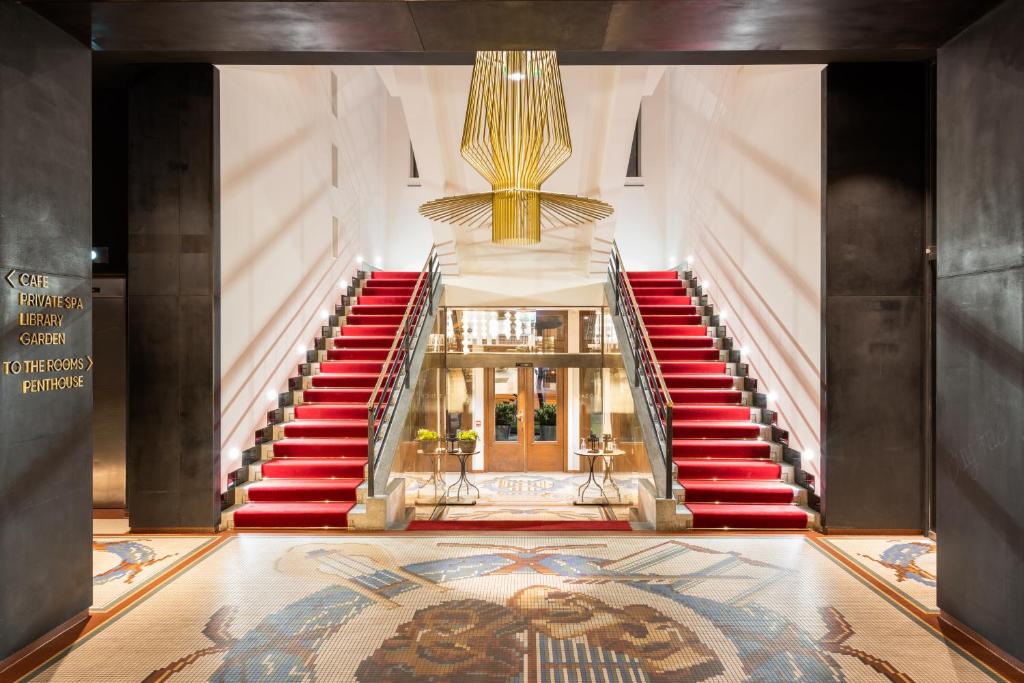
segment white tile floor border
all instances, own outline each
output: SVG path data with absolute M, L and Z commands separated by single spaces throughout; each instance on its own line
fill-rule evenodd
M 923 536 L 827 536 L 820 539 L 869 572 L 877 577 L 925 612 L 938 612 L 936 593 L 937 575 L 936 571 L 937 545 L 933 540 Z
M 96 613 L 108 611 L 122 601 L 217 539 L 210 535 L 114 535 L 114 536 L 93 536 L 93 605 L 90 611 Z

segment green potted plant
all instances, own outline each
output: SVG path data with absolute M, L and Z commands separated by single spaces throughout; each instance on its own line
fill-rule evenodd
M 515 429 L 517 417 L 517 407 L 515 401 L 501 401 L 496 403 L 495 408 L 495 416 L 496 434 L 495 439 L 498 441 L 514 441 L 518 438 Z
M 534 424 L 535 440 L 540 441 L 553 441 L 557 440 L 556 436 L 557 418 L 557 408 L 555 404 L 547 403 L 536 408 L 534 414 Z
M 425 429 L 419 429 L 416 437 L 420 444 L 420 447 L 423 453 L 428 454 L 432 454 L 437 451 L 439 437 L 436 431 Z
M 478 435 L 476 431 L 472 430 L 463 430 L 458 432 L 457 437 L 459 440 L 459 449 L 464 453 L 470 453 L 475 452 Z

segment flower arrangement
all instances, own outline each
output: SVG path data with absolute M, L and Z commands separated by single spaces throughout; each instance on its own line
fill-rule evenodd
M 475 452 L 478 438 L 477 432 L 473 430 L 460 430 L 457 435 L 460 451 L 467 453 Z
M 437 432 L 426 429 L 419 429 L 415 438 L 420 442 L 421 450 L 425 453 L 433 453 L 437 450 L 439 437 Z

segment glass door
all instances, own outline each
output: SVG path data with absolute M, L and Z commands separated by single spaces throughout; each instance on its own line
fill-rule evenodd
M 524 423 L 524 406 L 521 393 L 520 369 L 516 368 L 485 369 L 485 409 L 487 418 L 485 428 L 486 447 L 485 452 L 485 468 L 489 471 L 505 471 L 520 472 L 526 470 L 526 431 Z
M 566 462 L 565 369 L 527 367 L 486 369 L 485 411 L 487 418 L 485 429 L 486 446 L 485 453 L 486 469 L 490 471 L 564 471 Z
M 535 367 L 522 369 L 528 384 L 529 396 L 524 396 L 529 407 L 528 416 L 530 423 L 527 436 L 526 453 L 526 470 L 531 471 L 564 471 L 566 459 L 565 434 L 566 428 L 564 390 L 566 375 L 565 369 Z

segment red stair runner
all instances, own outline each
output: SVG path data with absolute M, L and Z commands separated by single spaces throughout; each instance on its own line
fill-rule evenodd
M 734 377 L 728 374 L 726 364 L 697 312 L 696 303 L 686 293 L 686 285 L 673 270 L 627 273 L 673 402 L 673 457 L 677 466 L 679 481 L 685 492 L 684 502 L 693 515 L 694 528 L 713 528 L 803 529 L 808 526 L 808 514 L 794 502 L 795 489 L 781 480 L 781 465 L 771 460 L 771 443 L 760 439 L 762 427 L 751 419 L 751 409 L 742 405 L 743 391 L 734 388 Z
M 419 275 L 415 272 L 375 272 L 363 283 L 358 297 L 320 367 L 320 373 L 311 378 L 312 388 L 303 391 L 303 403 L 295 407 L 295 419 L 283 425 L 284 438 L 273 444 L 273 458 L 261 464 L 261 480 L 247 487 L 248 502 L 234 512 L 234 523 L 237 528 L 299 528 L 348 527 L 348 512 L 355 506 L 357 490 L 364 480 L 367 457 L 367 402 L 380 374 Z

